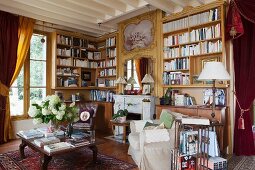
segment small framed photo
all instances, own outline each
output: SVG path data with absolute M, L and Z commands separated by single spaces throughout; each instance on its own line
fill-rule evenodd
M 86 81 L 91 81 L 91 72 L 82 72 L 82 79 Z
M 150 94 L 150 85 L 148 84 L 144 84 L 143 87 L 143 93 L 141 94 Z

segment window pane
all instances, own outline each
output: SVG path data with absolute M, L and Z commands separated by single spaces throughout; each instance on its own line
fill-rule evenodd
M 127 70 L 127 79 L 128 79 L 132 76 L 131 73 L 132 73 L 131 70 Z
M 11 87 L 23 87 L 24 85 L 24 68 L 23 66 L 17 78 L 13 83 Z
M 30 86 L 46 86 L 46 62 L 44 61 L 36 61 L 30 60 Z
M 134 78 L 137 83 L 135 84 L 134 85 L 134 89 L 139 89 L 140 87 L 139 83 L 138 82 L 137 72 L 135 70 L 134 72 Z
M 46 88 L 30 88 L 30 101 L 39 102 L 43 100 L 46 96 Z
M 46 36 L 37 34 L 33 34 L 30 42 L 30 59 L 45 60 L 46 60 L 46 41 L 47 43 L 46 39 Z M 45 42 L 43 43 L 41 42 L 42 38 L 45 40 Z
M 132 65 L 130 64 L 132 64 L 132 60 L 128 60 L 127 63 L 127 69 L 132 69 Z
M 24 89 L 23 87 L 15 88 L 11 87 L 13 88 L 10 88 L 10 108 L 11 116 L 22 115 L 24 110 L 24 104 L 23 106 L 24 100 L 23 101 L 24 97 Z

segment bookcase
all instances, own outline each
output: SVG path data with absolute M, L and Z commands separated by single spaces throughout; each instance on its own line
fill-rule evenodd
M 112 102 L 112 96 L 116 89 L 115 83 L 116 77 L 116 62 L 117 58 L 116 41 L 116 34 L 111 34 L 111 36 L 107 36 L 100 38 L 88 37 L 81 35 L 72 34 L 67 32 L 58 31 L 53 33 L 52 34 L 52 76 L 52 89 L 57 90 L 87 90 L 89 93 L 89 100 L 94 101 L 105 101 Z
M 206 62 L 213 61 L 220 61 L 226 63 L 224 30 L 225 16 L 225 3 L 222 1 L 216 1 L 216 2 L 204 5 L 194 8 L 186 9 L 179 13 L 167 16 L 162 19 L 163 29 L 162 37 L 163 45 L 162 55 L 163 61 L 163 88 L 173 87 L 174 88 L 211 87 L 210 82 L 198 82 L 197 79 Z M 217 84 L 217 87 L 225 88 L 227 85 L 223 83 L 221 84 Z

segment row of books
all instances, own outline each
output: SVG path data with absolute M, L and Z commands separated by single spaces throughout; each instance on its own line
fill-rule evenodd
M 178 59 L 174 59 L 169 62 L 164 62 L 164 71 L 171 71 L 178 70 L 189 69 L 189 58 L 176 58 Z
M 96 61 L 82 60 L 78 59 L 74 59 L 73 61 L 73 65 L 77 67 L 90 68 L 97 68 L 98 64 Z
M 164 46 L 169 46 L 181 44 L 189 42 L 189 33 L 187 32 L 182 34 L 176 35 L 171 35 L 165 38 L 164 39 Z
M 57 72 L 56 73 L 57 75 L 70 76 L 79 76 L 79 72 L 78 69 L 72 69 L 68 67 L 66 68 L 57 68 Z
M 178 94 L 178 93 L 174 95 L 174 99 L 173 99 L 174 101 L 174 105 L 177 106 L 187 106 L 196 105 L 196 102 L 194 97 L 182 94 Z
M 71 77 L 66 78 L 66 79 L 62 77 L 57 77 L 57 86 L 60 87 L 76 87 L 78 86 L 78 82 L 77 78 Z
M 198 141 L 199 143 L 198 131 L 181 131 L 180 134 L 180 146 L 179 144 L 180 153 L 183 155 L 193 155 L 198 153 Z
M 116 37 L 112 37 L 107 39 L 106 40 L 106 47 L 109 47 L 117 45 L 116 44 Z
M 111 87 L 116 86 L 116 80 L 106 79 L 105 79 L 100 78 L 96 79 L 96 86 L 99 87 Z
M 66 49 L 68 48 L 57 48 L 57 55 L 67 56 L 71 56 L 71 49 L 70 48 Z
M 215 8 L 215 9 L 210 10 L 203 13 L 201 13 L 187 17 L 177 20 L 169 22 L 163 24 L 163 33 L 170 32 L 172 31 L 181 29 L 190 27 L 191 26 L 199 25 L 205 23 L 217 20 L 221 19 L 220 18 L 220 13 L 218 9 L 219 8 Z
M 104 69 L 100 71 L 99 70 L 99 75 L 97 75 L 101 77 L 108 76 L 115 76 L 116 74 L 116 69 L 115 68 L 112 68 L 108 69 Z
M 116 57 L 116 48 L 112 49 L 107 49 L 106 54 L 106 56 L 110 58 L 115 57 Z
M 217 40 L 216 42 L 207 41 L 205 42 L 201 42 L 201 50 L 202 54 L 211 53 L 217 52 L 221 52 L 222 50 L 222 44 L 221 40 Z
M 90 100 L 93 101 L 103 101 L 110 102 L 114 102 L 114 98 L 113 97 L 114 93 L 113 91 L 109 91 L 108 89 L 108 91 L 96 90 L 91 90 L 90 93 Z
M 70 58 L 62 59 L 64 58 L 57 58 L 56 63 L 57 65 L 66 66 L 73 66 L 72 61 L 72 59 Z
M 181 56 L 179 54 L 180 51 L 178 47 L 176 48 L 164 47 L 164 58 L 173 58 Z
M 212 26 L 193 30 L 190 33 L 190 40 L 191 42 L 196 41 L 205 40 L 215 38 L 217 38 L 221 36 L 220 24 L 219 24 Z
M 166 85 L 189 85 L 190 83 L 190 81 L 189 74 L 180 72 L 164 72 L 163 75 L 163 84 Z
M 200 54 L 200 44 L 189 44 L 191 45 L 186 45 L 181 47 L 181 55 L 179 55 L 183 57 L 187 56 L 198 55 Z
M 116 66 L 116 58 L 109 60 L 106 61 L 106 67 L 109 67 Z
M 57 43 L 60 44 L 68 45 L 72 45 L 72 38 L 68 36 L 60 35 L 58 33 L 57 38 Z

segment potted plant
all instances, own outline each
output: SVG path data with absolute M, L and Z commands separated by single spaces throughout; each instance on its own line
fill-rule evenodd
M 116 114 L 113 115 L 112 119 L 118 122 L 122 123 L 126 121 L 126 117 L 128 114 L 128 110 L 126 109 L 122 110 L 121 108 L 120 110 L 118 110 Z

